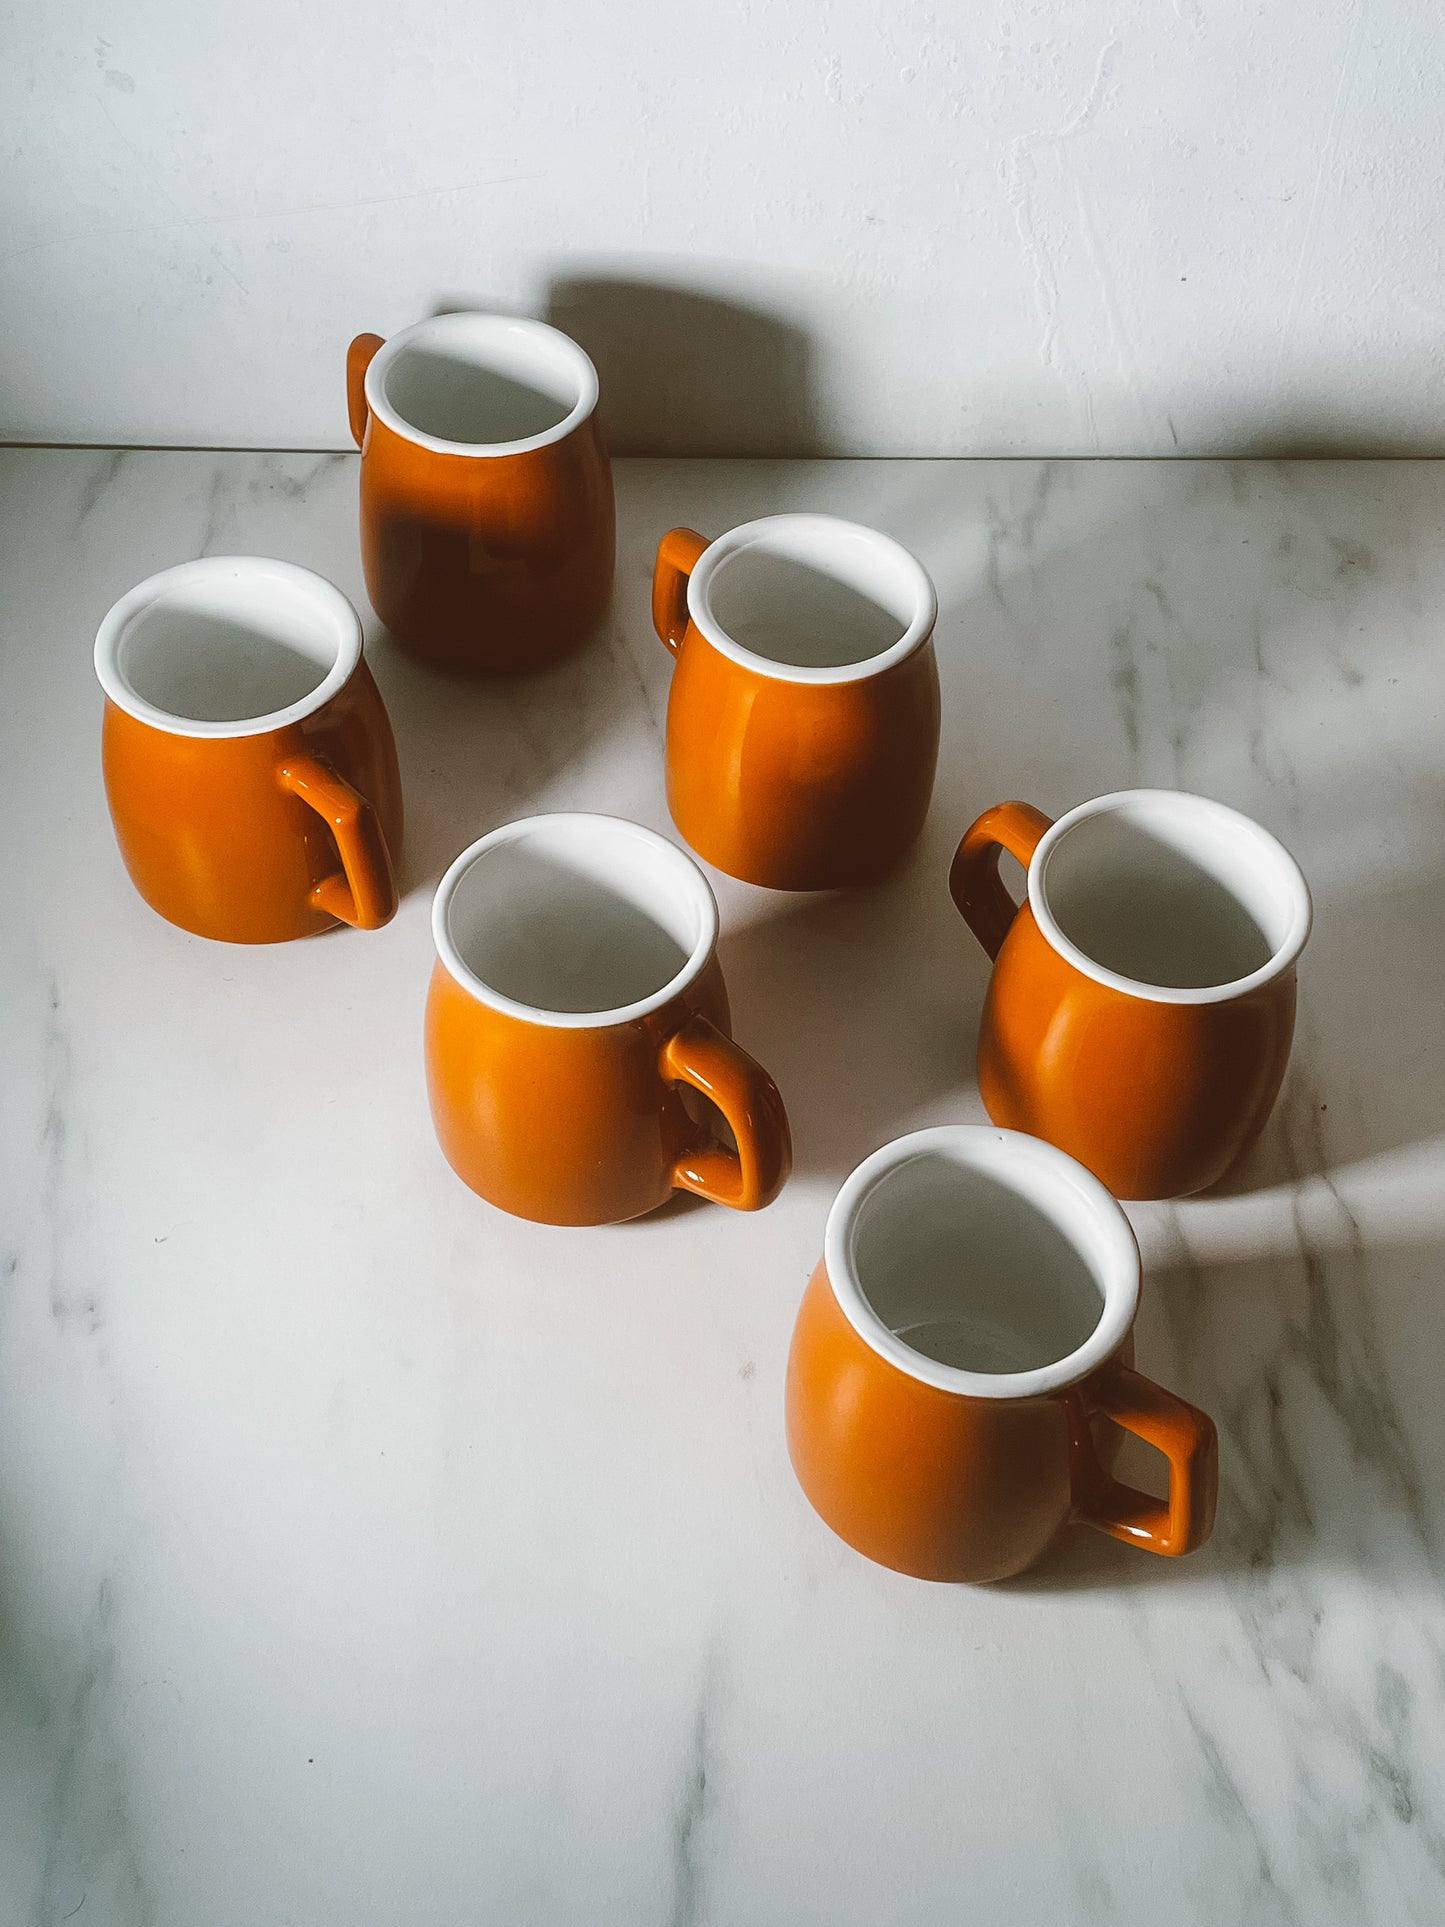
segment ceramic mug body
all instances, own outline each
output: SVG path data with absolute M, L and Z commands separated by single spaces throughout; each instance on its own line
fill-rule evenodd
M 899 545 L 875 531 L 823 515 L 779 515 L 746 524 L 712 542 L 688 529 L 673 529 L 660 545 L 654 576 L 653 613 L 658 634 L 676 656 L 665 731 L 667 791 L 673 820 L 693 850 L 730 875 L 773 888 L 812 890 L 872 881 L 895 867 L 921 831 L 930 800 L 939 744 L 940 695 L 932 635 L 937 610 L 934 588 L 920 564 Z
M 433 1119 L 442 1149 L 458 1175 L 479 1195 L 514 1215 L 554 1224 L 581 1225 L 624 1221 L 653 1210 L 680 1188 L 740 1209 L 759 1209 L 777 1196 L 791 1165 L 787 1118 L 773 1080 L 731 1040 L 727 993 L 715 953 L 718 911 L 706 879 L 684 851 L 641 826 L 605 816 L 560 813 L 509 824 L 481 839 L 455 861 L 438 890 L 432 919 L 437 954 L 426 1014 L 426 1067 Z M 737 1148 L 724 1147 L 697 1102 L 700 1095 L 722 1114 Z
M 1085 1164 L 1120 1198 L 1165 1198 L 1189 1195 L 1216 1183 L 1254 1142 L 1273 1108 L 1289 1058 L 1296 1009 L 1296 960 L 1309 934 L 1312 907 L 1306 882 L 1288 851 L 1250 819 L 1216 802 L 1174 791 L 1129 791 L 1086 802 L 1054 823 L 1026 804 L 1004 803 L 981 816 L 962 839 L 949 880 L 955 902 L 995 964 L 982 1013 L 978 1051 L 979 1091 L 994 1122 L 1046 1138 Z M 1017 911 L 997 875 L 1002 849 L 1027 869 L 1027 900 Z
M 275 942 L 312 934 L 342 921 L 370 929 L 388 922 L 397 905 L 394 873 L 402 836 L 402 796 L 393 736 L 379 692 L 363 659 L 360 620 L 340 590 L 307 570 L 264 558 L 217 558 L 186 563 L 141 582 L 111 609 L 98 632 L 94 662 L 106 698 L 102 742 L 107 797 L 123 861 L 140 895 L 164 918 L 197 935 L 234 942 Z
M 391 634 L 408 652 L 434 665 L 455 670 L 514 670 L 542 665 L 579 646 L 599 621 L 610 597 L 615 547 L 611 473 L 597 418 L 598 383 L 591 360 L 569 337 L 537 321 L 484 314 L 450 314 L 420 322 L 384 343 L 378 335 L 357 336 L 348 354 L 348 399 L 352 431 L 362 451 L 360 491 L 361 548 L 369 597 Z
M 1030 1566 L 1070 1521 L 1082 1522 L 1135 1546 L 1172 1556 L 1194 1550 L 1212 1530 L 1218 1452 L 1212 1421 L 1132 1368 L 1132 1329 L 1139 1296 L 1139 1255 L 1128 1220 L 1095 1178 L 1051 1146 L 1013 1132 L 962 1126 L 921 1131 L 875 1152 L 846 1182 L 829 1214 L 824 1252 L 798 1313 L 787 1372 L 787 1438 L 794 1469 L 811 1504 L 838 1535 L 872 1560 L 923 1579 L 982 1582 L 1006 1578 Z M 1122 1428 L 1144 1438 L 1169 1460 L 1169 1494 L 1162 1501 L 1121 1484 L 1111 1474 Z

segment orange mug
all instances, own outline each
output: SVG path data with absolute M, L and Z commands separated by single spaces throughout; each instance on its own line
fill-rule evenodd
M 452 670 L 513 670 L 545 664 L 579 645 L 599 622 L 609 600 L 614 566 L 614 510 L 611 472 L 597 417 L 598 380 L 589 356 L 567 336 L 538 321 L 477 313 L 436 315 L 389 339 L 366 333 L 352 341 L 346 361 L 350 426 L 362 454 L 360 485 L 361 550 L 368 592 L 376 612 L 400 646 L 423 661 Z
M 162 917 L 197 935 L 233 942 L 266 943 L 306 936 L 344 922 L 369 930 L 387 924 L 398 906 L 393 867 L 403 836 L 401 785 L 390 721 L 363 655 L 362 625 L 349 601 L 326 579 L 286 562 L 250 557 L 213 557 L 178 565 L 141 582 L 110 609 L 97 634 L 94 663 L 105 698 L 102 749 L 106 793 L 122 858 L 139 893 Z
M 935 1580 L 993 1581 L 1019 1573 L 1037 1559 L 1068 1523 L 1079 1521 L 1132 1545 L 1167 1555 L 1188 1553 L 1212 1530 L 1217 1484 L 1217 1439 L 1211 1419 L 1133 1369 L 1132 1331 L 1140 1293 L 1140 1258 L 1128 1219 L 1102 1185 L 1071 1158 L 1036 1139 L 988 1127 L 946 1126 L 908 1135 L 871 1155 L 842 1186 L 826 1223 L 824 1256 L 804 1293 L 785 1380 L 787 1436 L 793 1466 L 808 1500 L 833 1531 L 868 1558 L 910 1575 Z M 1111 1474 L 1123 1430 L 1162 1451 L 1170 1469 L 1164 1501 L 1117 1482 Z
M 1293 857 L 1261 826 L 1222 804 L 1183 792 L 1140 790 L 1109 794 L 1076 807 L 1054 823 L 1023 802 L 1002 803 L 979 817 L 960 843 L 949 879 L 954 901 L 994 963 L 982 1014 L 976 1071 L 983 1103 L 995 1123 L 1044 1137 L 1087 1165 L 1116 1196 L 1139 1199 L 1184 1197 L 1218 1182 L 1256 1139 L 1275 1103 L 1291 1048 L 1296 1002 L 1295 964 L 1312 926 L 1310 892 Z M 1027 901 L 1017 909 L 998 876 L 1000 851 L 1011 853 L 1027 870 Z
M 679 1188 L 745 1211 L 764 1207 L 779 1193 L 791 1167 L 790 1129 L 779 1093 L 767 1073 L 731 1040 L 728 997 L 715 953 L 719 921 L 715 899 L 699 867 L 670 841 L 638 825 L 598 814 L 553 814 L 510 823 L 474 843 L 451 866 L 435 895 L 433 930 L 437 955 L 426 1012 L 426 1066 L 432 1113 L 440 1145 L 456 1173 L 483 1198 L 517 1216 L 565 1226 L 621 1222 L 654 1210 Z M 708 1106 L 722 1117 L 736 1148 L 720 1143 Z
M 747 523 L 711 542 L 687 528 L 672 529 L 661 541 L 653 577 L 653 620 L 659 636 L 676 656 L 666 726 L 666 790 L 673 820 L 690 846 L 721 871 L 777 889 L 818 890 L 876 880 L 894 867 L 917 838 L 929 807 L 939 745 L 940 693 L 932 637 L 937 608 L 934 587 L 920 563 L 901 546 L 875 531 L 822 514 L 782 514 Z

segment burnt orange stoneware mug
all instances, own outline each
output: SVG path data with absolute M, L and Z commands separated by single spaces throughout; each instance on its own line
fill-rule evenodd
M 699 866 L 668 840 L 632 822 L 591 814 L 554 814 L 507 824 L 473 844 L 449 869 L 434 899 L 433 930 L 437 955 L 426 1013 L 426 1067 L 433 1118 L 442 1149 L 458 1175 L 483 1198 L 517 1216 L 560 1225 L 589 1225 L 633 1219 L 660 1206 L 678 1188 L 745 1211 L 764 1207 L 779 1193 L 791 1167 L 791 1143 L 784 1107 L 772 1079 L 731 1039 L 729 1003 L 715 952 L 719 914 Z
M 976 1073 L 985 1108 L 996 1123 L 1046 1138 L 1088 1166 L 1118 1198 L 1170 1198 L 1193 1194 L 1219 1181 L 1255 1140 L 1272 1110 L 1288 1062 L 1296 1013 L 1296 961 L 1310 933 L 1310 892 L 1295 861 L 1270 833 L 1226 805 L 1182 792 L 1141 790 L 1109 794 L 1076 807 L 1054 823 L 1028 804 L 1006 802 L 981 815 L 960 843 L 949 881 L 955 902 L 994 964 L 981 1019 Z M 1003 850 L 1026 868 L 1027 901 L 1016 908 L 997 873 Z
M 1034 1138 L 985 1126 L 945 1126 L 903 1137 L 867 1158 L 840 1190 L 827 1221 L 824 1255 L 806 1290 L 796 1322 L 786 1380 L 787 1437 L 794 1469 L 812 1506 L 842 1539 L 880 1564 L 927 1580 L 992 1581 L 1022 1572 L 1070 1522 L 1082 1522 L 1135 1547 L 1175 1556 L 1201 1546 L 1212 1530 L 1217 1484 L 1217 1438 L 1211 1419 L 1134 1369 L 1132 1331 L 1140 1293 L 1140 1257 L 1128 1219 L 1103 1186 L 1071 1158 Z M 1111 1470 L 1125 1431 L 1159 1449 L 1168 1463 L 1168 1495 L 1162 1500 L 1116 1481 Z
M 398 904 L 393 868 L 402 844 L 402 793 L 391 724 L 363 655 L 362 626 L 349 601 L 331 583 L 303 568 L 260 557 L 215 557 L 178 565 L 137 585 L 110 610 L 97 635 L 94 664 L 106 699 L 102 738 L 105 787 L 121 855 L 138 892 L 162 916 L 194 934 L 233 942 L 268 943 L 305 936 L 345 922 L 368 930 L 388 923 Z
M 753 883 L 780 889 L 816 890 L 874 881 L 896 866 L 922 829 L 930 800 L 939 746 L 940 695 L 933 641 L 937 597 L 926 571 L 905 549 L 876 531 L 820 514 L 785 514 L 750 522 L 712 541 L 682 527 L 662 539 L 654 571 L 653 618 L 658 634 L 675 656 L 666 727 L 666 782 L 673 821 L 692 848 L 720 870 Z
M 540 666 L 569 652 L 588 636 L 608 606 L 614 566 L 614 507 L 610 468 L 597 417 L 598 380 L 591 360 L 571 338 L 535 320 L 477 313 L 436 315 L 389 339 L 366 333 L 351 342 L 347 368 L 350 426 L 362 453 L 360 485 L 361 550 L 368 592 L 377 613 L 402 648 L 430 664 L 453 670 L 516 670 Z

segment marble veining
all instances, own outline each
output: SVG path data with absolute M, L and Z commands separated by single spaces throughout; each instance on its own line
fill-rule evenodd
M 1445 1915 L 1445 1028 L 1439 1024 L 1445 468 L 1411 463 L 620 462 L 616 604 L 591 646 L 545 674 L 476 687 L 432 676 L 398 655 L 368 615 L 355 547 L 355 457 L 16 449 L 0 453 L 4 700 L 0 733 L 0 1927 L 476 1921 L 732 1924 L 1034 1919 L 1125 1927 L 1432 1925 Z M 946 897 L 953 843 L 979 808 L 1014 795 L 1051 810 L 1136 782 L 1191 786 L 1247 809 L 1290 843 L 1316 890 L 1294 1063 L 1277 1116 L 1245 1167 L 1214 1197 L 1131 1208 L 1148 1269 L 1138 1357 L 1218 1419 L 1223 1484 L 1216 1538 L 1190 1562 L 1157 1562 L 1081 1531 L 1008 1587 L 933 1589 L 872 1568 L 827 1535 L 792 1482 L 780 1426 L 787 1337 L 837 1182 L 885 1137 L 938 1120 L 978 1117 L 971 1048 L 987 966 Z M 667 829 L 660 753 L 671 662 L 646 614 L 656 538 L 798 506 L 872 521 L 916 550 L 938 581 L 945 746 L 930 823 L 901 875 L 859 896 L 786 899 L 717 878 L 736 1033 L 775 1072 L 794 1118 L 798 1170 L 779 1204 L 753 1220 L 690 1204 L 599 1234 L 512 1223 L 464 1192 L 432 1143 L 419 1061 L 431 891 L 451 855 L 494 824 L 530 810 L 595 806 Z M 402 910 L 388 930 L 252 951 L 210 946 L 160 924 L 129 890 L 104 815 L 90 642 L 109 602 L 142 576 L 192 555 L 267 552 L 319 568 L 356 600 L 397 733 L 409 804 Z

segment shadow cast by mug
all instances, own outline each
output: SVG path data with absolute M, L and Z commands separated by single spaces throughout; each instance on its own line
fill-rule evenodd
M 1399 1370 L 1401 1357 L 1416 1347 L 1435 1358 L 1445 1344 L 1445 1299 L 1437 1289 L 1445 1252 L 1438 1237 L 1406 1249 L 1319 1251 L 1305 1239 L 1294 1255 L 1151 1275 L 1137 1328 L 1139 1368 L 1214 1417 L 1220 1440 L 1220 1493 L 1214 1534 L 1204 1547 L 1181 1559 L 1141 1551 L 1079 1523 L 1066 1529 L 1034 1568 L 1003 1584 L 1020 1592 L 1112 1590 L 1135 1586 L 1203 1586 L 1243 1577 L 1266 1589 L 1293 1572 L 1360 1571 L 1384 1587 L 1436 1586 L 1445 1543 L 1445 1417 L 1427 1375 Z M 1119 1476 L 1147 1491 L 1163 1492 L 1163 1459 L 1131 1438 L 1120 1455 Z
M 1331 416 L 1317 409 L 1270 409 L 1271 425 L 1263 429 L 1254 418 L 1241 421 L 1233 431 L 1224 431 L 1229 454 L 1251 460 L 1306 461 L 1379 461 L 1437 459 L 1445 454 L 1445 442 L 1433 422 L 1420 426 L 1384 426 L 1375 418 L 1359 420 L 1342 408 Z
M 1199 1266 L 1186 1260 L 1150 1269 L 1136 1329 L 1138 1367 L 1215 1418 L 1220 1440 L 1220 1496 L 1214 1536 L 1200 1552 L 1178 1560 L 1141 1553 L 1085 1528 L 1071 1528 L 1033 1571 L 1010 1584 L 1041 1591 L 1140 1584 L 1205 1584 L 1226 1574 L 1244 1575 L 1264 1587 L 1287 1572 L 1357 1571 L 1384 1587 L 1437 1589 L 1445 1548 L 1445 1415 L 1431 1363 L 1445 1350 L 1445 1241 L 1437 1225 L 1400 1242 L 1372 1244 L 1347 1224 L 1338 1243 L 1302 1220 L 1291 1248 Z M 1120 1475 L 1147 1489 L 1163 1490 L 1162 1459 L 1130 1439 L 1121 1455 Z
M 1415 874 L 1376 878 L 1359 890 L 1320 895 L 1314 930 L 1299 966 L 1300 1000 L 1294 1049 L 1283 1090 L 1262 1136 L 1241 1161 L 1206 1197 L 1231 1198 L 1313 1178 L 1437 1138 L 1445 1131 L 1445 1027 L 1439 1023 L 1439 958 L 1445 954 L 1445 876 Z M 1389 1103 L 1371 1102 L 1360 1088 L 1357 1066 L 1338 1088 L 1330 1057 L 1348 1045 L 1374 1090 L 1389 1092 Z M 1361 1030 L 1361 993 L 1368 999 L 1368 1025 Z
M 610 612 L 581 647 L 560 661 L 532 671 L 465 675 L 417 662 L 379 628 L 366 647 L 394 727 L 406 801 L 406 828 L 399 886 L 404 897 L 433 889 L 450 862 L 473 841 L 501 823 L 550 808 L 588 807 L 569 795 L 561 802 L 548 796 L 597 739 L 619 722 L 619 659 L 626 646 L 617 633 L 615 612 Z
M 1232 1570 L 1228 1557 L 1222 1554 L 1218 1533 L 1195 1553 L 1177 1558 L 1167 1557 L 1121 1543 L 1110 1536 L 1080 1522 L 1067 1526 L 1033 1566 L 1009 1579 L 995 1582 L 995 1590 L 1017 1594 L 1123 1590 L 1140 1586 L 1187 1585 L 1219 1581 Z
M 679 1188 L 661 1205 L 637 1219 L 626 1221 L 631 1225 L 647 1225 L 665 1222 L 689 1215 L 698 1210 L 713 1210 L 726 1208 L 687 1190 Z
M 945 828 L 931 821 L 901 868 L 883 883 L 856 890 L 782 897 L 757 922 L 725 931 L 719 946 L 739 1043 L 766 1066 L 779 1085 L 792 1125 L 796 1170 L 838 1179 L 887 1140 L 926 1122 L 982 1118 L 971 1074 L 977 1007 L 958 957 L 966 935 L 946 890 Z
M 552 282 L 544 318 L 577 341 L 591 357 L 600 375 L 601 417 L 610 452 L 616 455 L 681 456 L 795 456 L 825 453 L 815 400 L 812 346 L 806 334 L 793 323 L 760 307 L 665 281 L 575 273 Z

